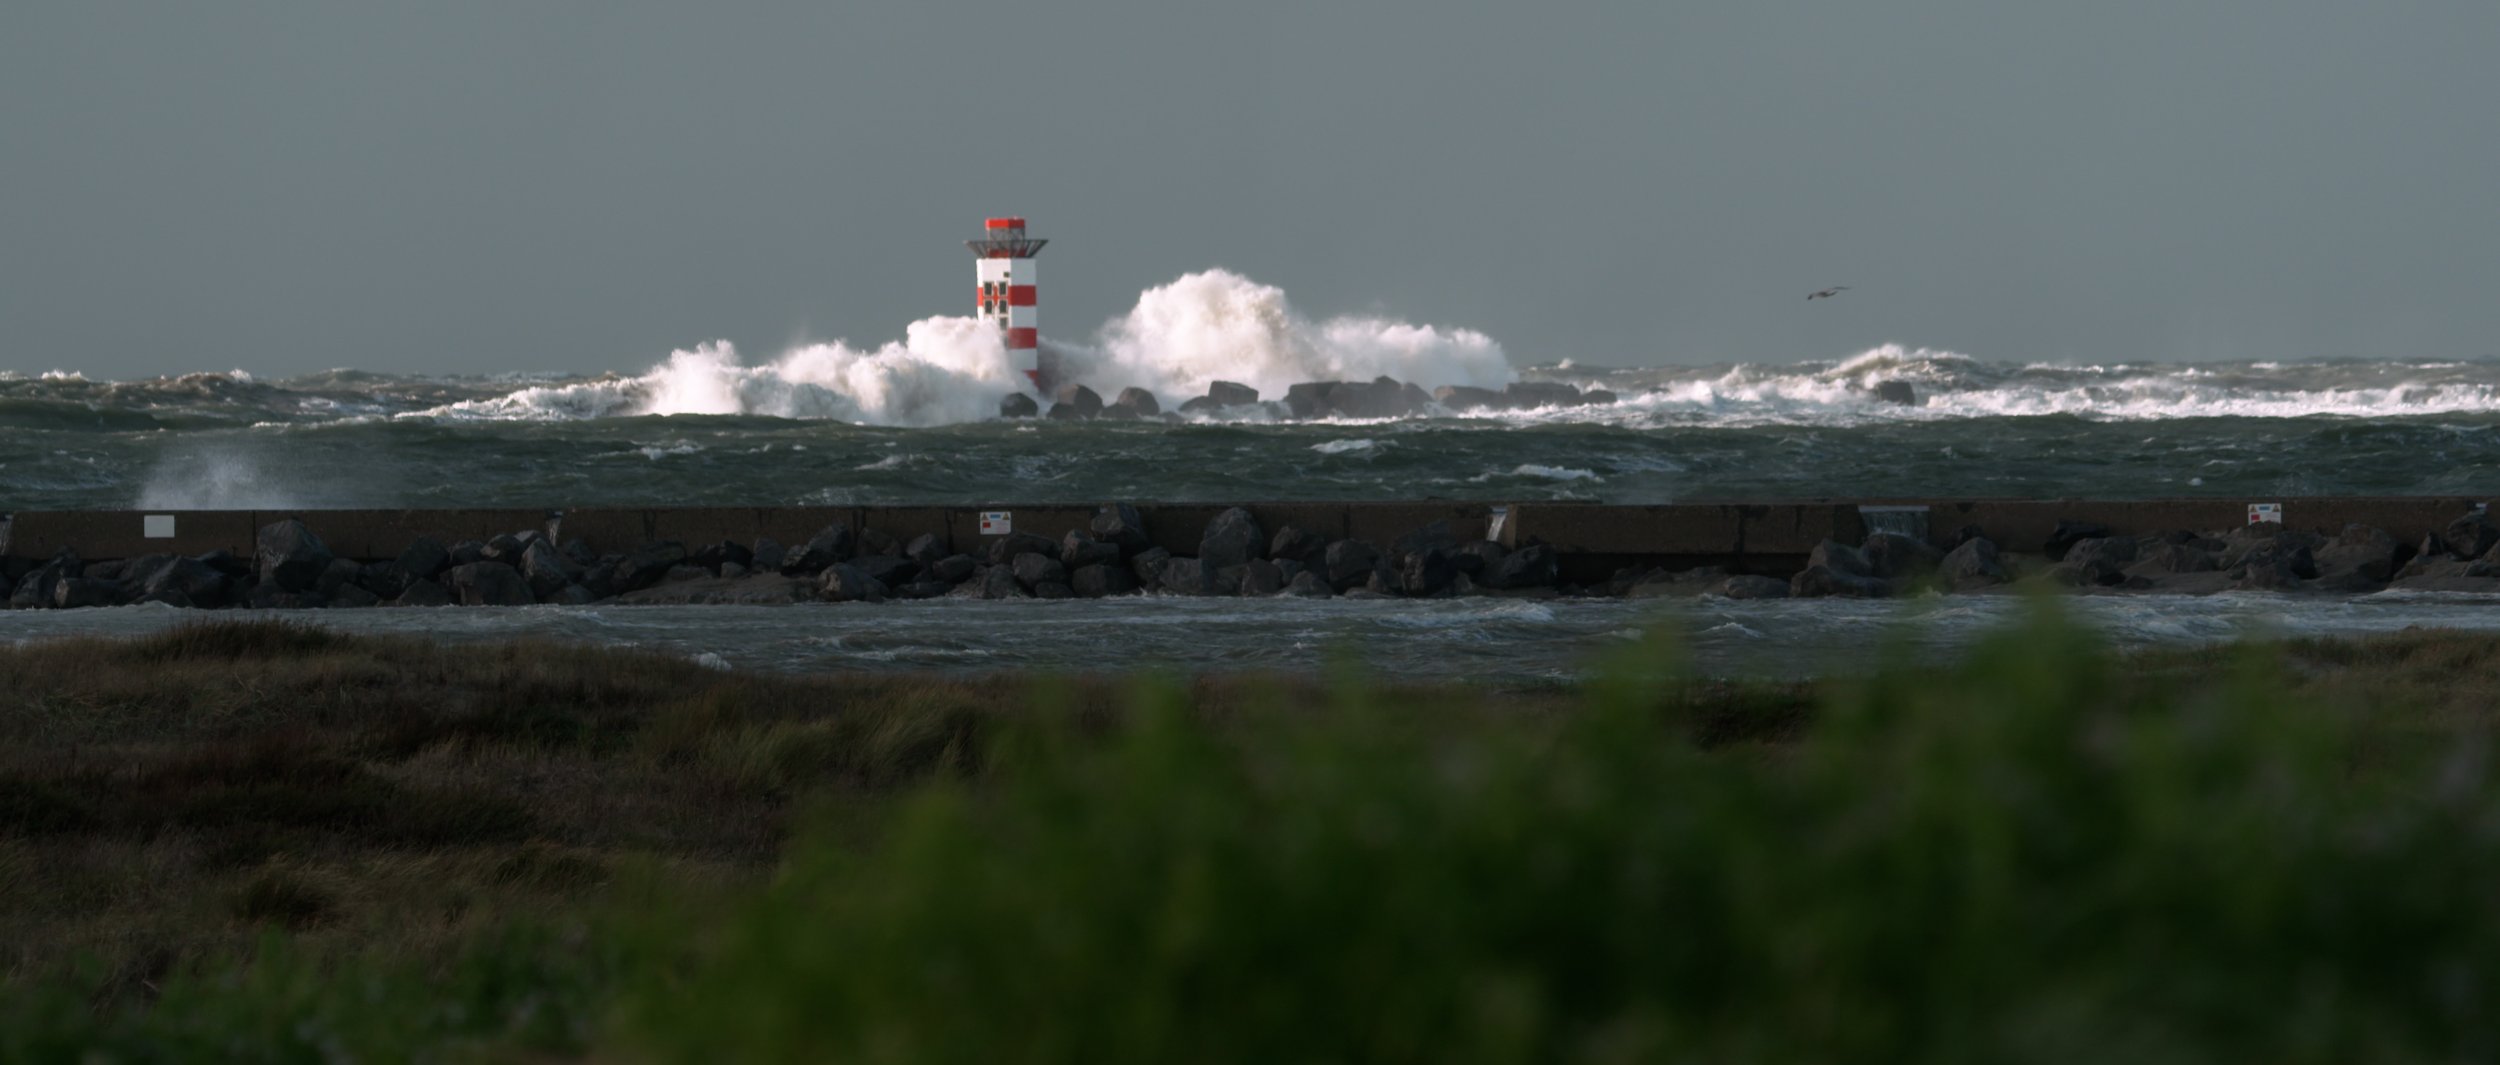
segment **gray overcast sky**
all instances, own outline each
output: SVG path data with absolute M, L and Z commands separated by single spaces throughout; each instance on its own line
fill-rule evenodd
M 397 371 L 642 370 L 676 347 L 725 336 L 755 358 L 798 338 L 884 342 L 917 317 L 967 311 L 972 267 L 960 243 L 987 213 L 1023 213 L 1044 237 L 1044 333 L 1082 339 L 1149 285 L 1213 264 L 1283 287 L 1306 314 L 1373 312 L 1488 331 L 1520 362 L 1652 363 L 1835 358 L 1888 340 L 2018 360 L 2500 356 L 2500 4 L 2299 0 L 1630 4 L 1047 4 L 1028 0 L 901 4 L 126 4 L 28 2 L 0 9 L 0 368 L 125 376 L 235 367 L 271 374 L 338 366 Z M 1843 299 L 1805 304 L 1807 290 L 1853 284 Z

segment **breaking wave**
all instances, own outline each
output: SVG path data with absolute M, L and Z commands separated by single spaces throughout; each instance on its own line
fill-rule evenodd
M 864 350 L 839 341 L 795 347 L 772 360 L 748 366 L 726 341 L 679 351 L 643 375 L 540 385 L 412 413 L 418 416 L 475 419 L 572 419 L 635 415 L 738 414 L 904 426 L 955 424 L 994 416 L 1001 396 L 1032 387 L 1010 367 L 998 332 L 973 317 L 932 317 L 910 325 L 902 341 Z M 1501 347 L 1484 334 L 1377 318 L 1344 317 L 1313 322 L 1292 309 L 1282 290 L 1219 269 L 1193 273 L 1142 293 L 1133 310 L 1101 327 L 1093 344 L 1046 342 L 1065 377 L 1109 393 L 1128 386 L 1144 387 L 1169 404 L 1200 394 L 1216 379 L 1246 384 L 1274 396 L 1294 382 L 1318 380 L 1366 380 L 1385 375 L 1431 388 L 1442 384 L 1500 387 L 1517 378 Z

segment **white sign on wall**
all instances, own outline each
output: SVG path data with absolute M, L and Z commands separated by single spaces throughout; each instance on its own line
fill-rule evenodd
M 172 538 L 176 536 L 176 516 L 168 514 L 150 514 L 143 516 L 143 538 L 153 539 Z
M 2281 524 L 2283 520 L 2281 503 L 2253 503 L 2248 506 L 2248 524 L 2269 523 Z
M 1005 511 L 981 512 L 980 531 L 981 535 L 1006 535 L 1012 532 L 1011 512 Z

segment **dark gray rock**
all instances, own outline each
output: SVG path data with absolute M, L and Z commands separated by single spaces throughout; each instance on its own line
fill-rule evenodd
M 2297 587 L 2300 582 L 2317 579 L 2320 575 L 2311 547 L 2298 536 L 2286 534 L 2241 548 L 2226 556 L 2224 566 L 2240 587 L 2265 589 Z
M 225 574 L 199 560 L 190 558 L 176 558 L 158 569 L 146 579 L 140 590 L 143 597 L 160 598 L 177 592 L 187 604 L 204 607 L 215 606 L 226 598 L 231 582 Z
M 2001 561 L 1996 544 L 1982 535 L 1965 539 L 1939 561 L 1938 572 L 1943 579 L 1956 587 L 1965 588 L 2005 583 L 2011 580 L 2011 574 Z
M 1142 515 L 1131 504 L 1115 503 L 1100 507 L 1090 523 L 1093 539 L 1117 545 L 1126 556 L 1132 557 L 1152 546 Z
M 2312 552 L 2314 564 L 2322 577 L 2335 580 L 2344 585 L 2383 583 L 2395 579 L 2404 548 L 2390 535 L 2374 527 L 2353 524 L 2346 526 L 2333 542 Z
M 1366 542 L 1354 540 L 1340 540 L 1330 544 L 1324 553 L 1322 562 L 1326 579 L 1333 589 L 1340 591 L 1363 585 L 1381 562 L 1378 550 Z
M 531 605 L 537 602 L 526 581 L 517 570 L 501 562 L 481 561 L 451 568 L 446 574 L 450 589 L 463 606 L 512 606 Z
M 197 561 L 226 576 L 231 582 L 251 577 L 255 571 L 254 563 L 238 558 L 226 550 L 220 549 L 196 556 Z
M 1367 383 L 1339 382 L 1328 393 L 1329 413 L 1337 416 L 1355 418 L 1390 418 L 1403 417 L 1416 413 L 1420 407 L 1399 382 L 1384 376 Z
M 815 574 L 836 563 L 850 560 L 856 553 L 856 538 L 846 525 L 837 523 L 827 526 L 812 537 L 805 545 L 788 553 L 781 568 L 783 573 L 791 575 Z
M 2050 561 L 2062 561 L 2068 550 L 2076 543 L 2084 539 L 2105 538 L 2110 535 L 2110 530 L 2100 523 L 2069 520 L 2059 520 L 2044 545 L 2043 552 Z
M 669 568 L 658 583 L 667 584 L 709 580 L 716 575 L 710 570 L 690 562 L 676 565 Z
M 1334 595 L 1334 591 L 1320 573 L 1314 570 L 1300 573 L 1291 578 L 1285 590 L 1285 594 L 1303 598 L 1329 598 Z
M 1909 381 L 1893 379 L 1878 382 L 1873 389 L 1876 398 L 1882 402 L 1907 406 L 1916 406 L 1920 402 L 1913 386 Z
M 565 541 L 559 548 L 560 554 L 578 568 L 586 569 L 599 561 L 598 553 L 582 537 L 574 537 Z M 738 548 L 738 555 L 741 561 L 751 566 L 752 552 L 744 548 Z
M 114 606 L 121 601 L 118 586 L 113 582 L 85 577 L 62 577 L 53 586 L 52 607 L 59 609 Z
M 943 581 L 923 579 L 889 589 L 893 598 L 905 600 L 922 600 L 940 598 L 949 594 L 955 586 Z
M 1060 553 L 1060 544 L 1046 537 L 1027 532 L 1015 532 L 995 539 L 987 545 L 986 558 L 993 565 L 1012 564 L 1017 557 L 1029 554 L 1038 554 L 1056 558 Z
M 1099 541 L 1081 531 L 1071 530 L 1061 539 L 1060 562 L 1071 572 L 1090 565 L 1116 565 L 1122 561 L 1123 553 L 1118 544 Z
M 1433 596 L 1449 591 L 1454 580 L 1459 574 L 1448 554 L 1438 548 L 1429 548 L 1407 555 L 1399 570 L 1399 584 L 1402 591 L 1409 596 Z
M 1160 403 L 1153 394 L 1142 388 L 1131 386 L 1122 389 L 1111 403 L 1108 409 L 1122 412 L 1129 416 L 1142 418 L 1155 416 L 1161 413 Z
M 878 554 L 861 556 L 853 564 L 868 577 L 890 590 L 917 578 L 924 568 L 921 564 L 910 559 L 893 555 Z
M 1213 414 L 1222 411 L 1222 405 L 1211 399 L 1204 396 L 1190 398 L 1181 403 L 1177 409 L 1179 414 L 1188 415 Z
M 399 555 L 395 563 L 399 571 L 413 580 L 430 580 L 438 576 L 451 565 L 449 551 L 443 545 L 429 538 L 419 537 L 412 540 Z
M 1923 540 L 1895 533 L 1875 532 L 1866 538 L 1861 551 L 1873 575 L 1888 579 L 1913 578 L 1936 572 L 1946 552 Z
M 443 585 L 429 579 L 413 580 L 404 591 L 392 601 L 392 605 L 404 607 L 430 607 L 451 605 L 457 600 Z
M 2453 557 L 2459 560 L 2470 560 L 2480 558 L 2500 545 L 2500 525 L 2496 525 L 2487 511 L 2475 509 L 2452 521 L 2438 534 Z
M 1582 393 L 1575 387 L 1561 382 L 1522 382 L 1513 382 L 1505 391 L 1506 404 L 1515 408 L 1561 407 L 1578 406 L 1583 403 Z
M 1067 569 L 1055 556 L 1039 553 L 1027 553 L 1015 556 L 1008 564 L 1017 579 L 1029 589 L 1037 589 L 1043 583 L 1067 583 Z
M 1308 565 L 1322 565 L 1328 544 L 1327 537 L 1286 524 L 1278 530 L 1270 541 L 1267 557 L 1273 560 L 1292 560 Z
M 1840 574 L 1863 577 L 1873 575 L 1873 568 L 1863 553 L 1856 548 L 1827 539 L 1819 543 L 1810 552 L 1807 564 L 1809 568 L 1820 567 Z
M 1100 395 L 1085 385 L 1072 383 L 1060 387 L 1054 394 L 1050 416 L 1054 418 L 1093 418 L 1101 414 L 1104 404 Z
M 1502 393 L 1487 389 L 1465 386 L 1443 386 L 1434 390 L 1433 399 L 1439 406 L 1453 413 L 1506 409 L 1509 405 L 1508 398 Z
M 357 585 L 374 594 L 379 600 L 386 601 L 397 597 L 405 588 L 412 578 L 398 567 L 397 562 L 376 562 L 362 566 L 355 581 Z
M 1029 599 L 1032 595 L 1016 578 L 1012 569 L 1004 565 L 993 565 L 983 571 L 978 582 L 980 598 L 990 600 Z
M 1039 412 L 1039 405 L 1032 396 L 1019 392 L 1009 394 L 1000 399 L 999 412 L 1001 418 L 1028 418 L 1036 416 Z
M 1843 572 L 1822 564 L 1812 564 L 1790 579 L 1789 588 L 1791 597 L 1881 598 L 1890 595 L 1891 587 L 1887 581 L 1867 575 Z
M 519 537 L 509 534 L 499 534 L 484 542 L 480 560 L 501 562 L 517 569 L 526 544 Z
M 1264 557 L 1267 538 L 1255 518 L 1245 508 L 1231 507 L 1220 513 L 1208 523 L 1201 537 L 1199 558 L 1206 566 L 1220 569 Z
M 935 579 L 951 584 L 960 583 L 974 577 L 979 568 L 979 563 L 969 555 L 957 554 L 942 558 L 928 565 L 928 574 Z
M 2131 575 L 2156 576 L 2166 574 L 2184 574 L 2216 571 L 2218 567 L 2216 555 L 2204 549 L 2197 543 L 2166 543 L 2139 552 L 2136 562 L 2126 568 Z
M 543 600 L 580 581 L 584 571 L 543 539 L 530 543 L 521 553 L 519 570 L 535 597 Z
M 907 543 L 903 551 L 903 557 L 919 562 L 925 566 L 945 557 L 947 553 L 937 537 L 933 534 L 921 534 Z
M 449 550 L 449 557 L 446 567 L 462 565 L 484 560 L 484 544 L 478 541 L 463 541 L 452 546 Z
M 1476 582 L 1488 588 L 1500 590 L 1517 590 L 1551 587 L 1558 581 L 1559 555 L 1548 545 L 1536 544 L 1509 552 L 1500 562 L 1484 570 L 1475 577 Z
M 377 606 L 382 602 L 381 597 L 357 584 L 349 583 L 338 587 L 334 593 L 327 597 L 331 606 L 341 608 L 356 608 Z
M 788 552 L 785 546 L 768 537 L 758 537 L 751 550 L 751 558 L 748 564 L 752 572 L 777 572 L 783 569 L 788 559 Z
M 862 558 L 874 556 L 899 557 L 903 555 L 903 543 L 890 533 L 874 528 L 863 528 L 856 536 L 855 555 Z
M 1500 543 L 1492 541 L 1474 541 L 1460 545 L 1452 559 L 1453 563 L 1462 573 L 1475 577 L 1499 566 L 1509 553 L 1509 549 Z
M 1077 596 L 1085 598 L 1099 598 L 1126 594 L 1136 590 L 1137 583 L 1133 575 L 1125 565 L 1116 563 L 1106 564 L 1097 563 L 1079 567 L 1070 574 L 1069 585 Z
M 1198 558 L 1172 557 L 1162 561 L 1158 578 L 1159 585 L 1164 591 L 1182 595 L 1213 595 L 1216 588 L 1214 577 Z
M 741 579 L 749 575 L 751 571 L 747 566 L 734 562 L 723 562 L 718 572 L 721 578 L 727 580 Z
M 316 580 L 313 590 L 326 598 L 335 597 L 339 588 L 355 583 L 362 574 L 363 566 L 353 559 L 333 559 Z
M 1260 400 L 1260 392 L 1255 388 L 1237 383 L 1219 380 L 1211 383 L 1204 397 L 1220 407 L 1233 407 L 1254 405 Z
M 1290 385 L 1283 401 L 1289 413 L 1295 418 L 1318 418 L 1334 413 L 1329 397 L 1343 382 L 1307 382 Z
M 687 554 L 683 544 L 672 541 L 650 544 L 618 561 L 611 567 L 613 590 L 619 593 L 651 586 L 664 580 L 672 569 L 685 562 Z M 456 591 L 457 582 L 451 582 Z
M 303 523 L 294 519 L 285 519 L 262 527 L 257 531 L 255 556 L 260 581 L 282 591 L 299 592 L 311 590 L 335 558 L 329 548 Z
M 1034 586 L 1033 590 L 1034 598 L 1046 600 L 1060 600 L 1074 598 L 1076 594 L 1069 584 L 1057 581 L 1048 581 Z
M 2135 539 L 2122 537 L 2104 537 L 2081 540 L 2071 546 L 2062 561 L 2067 565 L 2107 563 L 2110 568 L 2122 569 L 2138 560 L 2140 545 Z
M 1271 561 L 1254 559 L 1242 565 L 1238 585 L 1238 594 L 1247 597 L 1268 597 L 1281 593 L 1285 588 L 1287 579 L 1279 567 Z
M 1151 547 L 1137 553 L 1129 559 L 1130 570 L 1141 588 L 1151 590 L 1160 586 L 1163 564 L 1173 556 L 1168 550 L 1158 547 Z
M 1785 598 L 1790 595 L 1791 582 L 1772 577 L 1755 575 L 1738 575 L 1727 578 L 1711 589 L 1712 594 L 1731 599 L 1768 599 Z
M 826 600 L 838 602 L 882 602 L 886 598 L 887 588 L 883 583 L 872 578 L 857 564 L 845 562 L 826 567 L 820 585 L 821 596 Z

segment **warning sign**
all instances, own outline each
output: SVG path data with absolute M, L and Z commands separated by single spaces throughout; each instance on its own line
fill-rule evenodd
M 981 512 L 980 531 L 981 535 L 1006 535 L 1012 532 L 1011 511 Z
M 2248 523 L 2252 525 L 2260 523 L 2270 523 L 2281 524 L 2283 520 L 2281 503 L 2253 503 L 2248 506 Z

